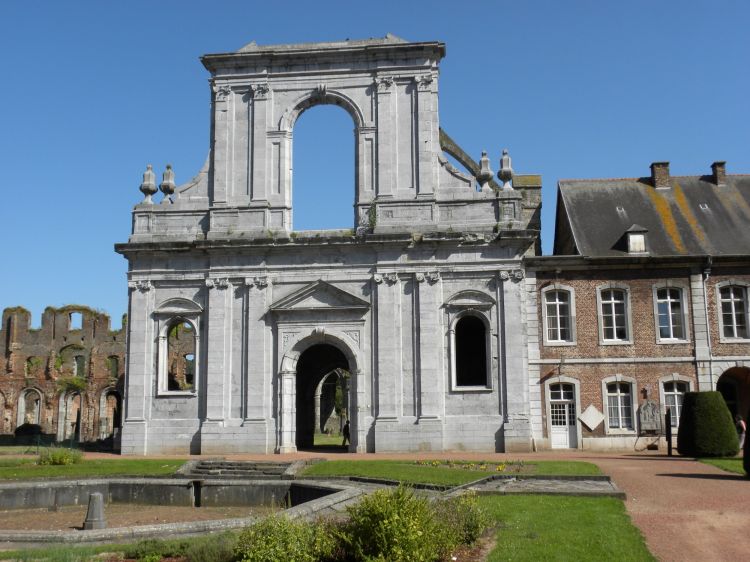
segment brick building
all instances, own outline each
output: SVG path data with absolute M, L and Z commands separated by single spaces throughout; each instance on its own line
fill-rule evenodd
M 125 330 L 110 330 L 110 319 L 107 315 L 82 306 L 67 306 L 57 309 L 49 307 L 44 311 L 40 328 L 31 329 L 31 314 L 24 308 L 8 308 L 3 311 L 0 333 L 0 355 L 3 359 L 0 389 L 0 440 L 10 441 L 22 425 L 40 426 L 44 441 L 56 441 L 103 442 L 106 446 L 117 440 L 120 424 L 125 358 Z
M 713 163 L 711 175 L 695 177 L 670 177 L 668 163 L 653 163 L 650 178 L 560 181 L 558 192 L 554 255 L 526 258 L 531 413 L 537 447 L 638 448 L 656 440 L 644 434 L 639 415 L 650 399 L 658 403 L 662 412 L 671 409 L 676 427 L 685 391 L 720 389 L 732 413 L 746 414 L 750 406 L 750 334 L 748 330 L 748 288 L 750 284 L 750 237 L 746 225 L 750 223 L 750 176 L 727 175 L 724 162 Z

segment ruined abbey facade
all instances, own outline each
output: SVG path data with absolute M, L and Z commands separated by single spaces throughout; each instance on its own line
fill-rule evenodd
M 10 436 L 21 427 L 38 427 L 49 439 L 111 442 L 125 454 L 283 453 L 311 447 L 317 434 L 348 418 L 351 425 L 350 451 L 524 451 L 549 448 L 636 449 L 663 442 L 667 411 L 676 429 L 686 391 L 720 390 L 732 415 L 750 412 L 750 176 L 728 174 L 725 162 L 714 162 L 709 175 L 671 176 L 668 162 L 654 162 L 647 177 L 561 181 L 558 187 L 554 256 L 540 256 L 541 177 L 514 173 L 507 152 L 473 160 L 441 129 L 438 118 L 438 66 L 446 48 L 440 42 L 410 43 L 388 35 L 384 39 L 262 47 L 252 43 L 236 52 L 204 56 L 202 62 L 210 74 L 212 116 L 209 159 L 194 180 L 177 187 L 169 165 L 159 186 L 150 165 L 140 186 L 145 198 L 133 208 L 132 234 L 115 249 L 128 260 L 129 310 L 121 331 L 110 331 L 108 317 L 81 307 L 46 309 L 40 329 L 31 329 L 28 311 L 4 310 L 0 342 L 6 377 L 0 380 L 0 435 Z M 351 230 L 294 231 L 291 158 L 295 122 L 303 111 L 320 104 L 338 104 L 354 124 L 355 174 Z
M 525 281 L 520 259 L 538 249 L 540 184 L 538 176 L 514 176 L 508 156 L 503 157 L 497 183 L 486 156 L 477 164 L 441 130 L 438 118 L 439 64 L 446 48 L 439 42 L 409 43 L 389 35 L 385 39 L 264 47 L 251 43 L 236 52 L 203 56 L 202 62 L 211 74 L 212 119 L 209 157 L 203 170 L 191 182 L 175 188 L 170 168 L 165 172 L 158 203 L 153 171 L 147 170 L 141 187 L 146 199 L 134 208 L 131 238 L 115 247 L 129 262 L 128 373 L 122 436 L 123 454 L 165 453 L 288 452 L 310 445 L 315 423 L 314 396 L 322 380 L 333 371 L 345 372 L 347 412 L 351 422 L 351 451 L 472 450 L 529 450 L 531 441 L 525 331 Z M 306 109 L 319 104 L 337 104 L 351 116 L 354 127 L 356 169 L 352 230 L 293 231 L 291 154 L 295 121 Z M 191 380 L 175 385 L 168 358 L 171 351 L 168 334 L 181 325 L 195 346 L 187 359 Z M 445 150 L 469 170 L 461 173 L 446 160 Z

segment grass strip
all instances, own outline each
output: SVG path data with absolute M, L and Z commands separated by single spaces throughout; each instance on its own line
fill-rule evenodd
M 335 460 L 315 464 L 308 467 L 302 472 L 302 476 L 356 476 L 397 480 L 402 482 L 444 485 L 458 485 L 473 481 L 494 474 L 504 474 L 494 469 L 496 462 L 485 463 L 493 469 L 480 470 L 481 462 L 465 463 L 464 468 L 447 466 L 441 461 L 437 466 L 416 464 L 412 461 L 393 460 L 355 461 Z M 590 463 L 574 461 L 569 462 L 557 461 L 536 461 L 532 463 L 524 463 L 524 474 L 555 475 L 595 475 L 600 474 L 599 468 Z
M 37 478 L 64 478 L 110 476 L 164 476 L 173 474 L 186 461 L 171 459 L 97 459 L 85 460 L 79 464 L 63 465 L 39 465 L 35 464 L 36 459 L 23 458 L 25 459 L 0 459 L 0 480 L 15 480 Z
M 742 457 L 724 457 L 722 458 L 705 458 L 697 459 L 701 462 L 718 468 L 725 471 L 743 475 L 745 474 Z
M 497 545 L 488 558 L 488 562 L 515 561 L 567 560 L 599 562 L 603 560 L 634 561 L 652 561 L 656 559 L 649 553 L 640 531 L 631 523 L 622 501 L 614 498 L 562 497 L 556 496 L 481 496 L 478 502 L 500 526 L 497 537 Z

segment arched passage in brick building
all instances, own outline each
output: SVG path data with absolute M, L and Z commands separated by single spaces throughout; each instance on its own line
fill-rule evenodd
M 717 389 L 722 395 L 732 415 L 741 414 L 746 421 L 750 412 L 750 368 L 744 367 L 736 367 L 727 370 L 719 378 L 717 384 Z

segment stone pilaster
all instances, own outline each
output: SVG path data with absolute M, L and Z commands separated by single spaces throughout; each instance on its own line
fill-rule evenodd
M 394 97 L 394 78 L 387 76 L 381 76 L 376 79 L 375 87 L 377 91 L 377 126 L 378 130 L 377 145 L 377 159 L 379 172 L 377 176 L 377 197 L 392 197 L 395 189 L 397 168 L 396 163 L 396 117 L 394 107 L 395 102 Z
M 388 273 L 383 275 L 376 275 L 374 279 L 376 284 L 377 300 L 378 351 L 377 356 L 377 419 L 376 423 L 396 419 L 401 411 L 400 405 L 401 354 L 401 330 L 400 307 L 401 284 L 396 273 Z
M 445 383 L 442 366 L 442 354 L 439 350 L 443 350 L 441 327 L 441 282 L 439 273 L 417 273 L 415 277 L 417 282 L 419 319 L 418 330 L 419 376 L 419 421 L 439 420 L 444 417 Z
M 279 392 L 280 414 L 280 424 L 281 426 L 279 447 L 277 452 L 282 454 L 296 452 L 296 433 L 295 429 L 296 409 L 296 371 L 281 371 L 280 376 Z

